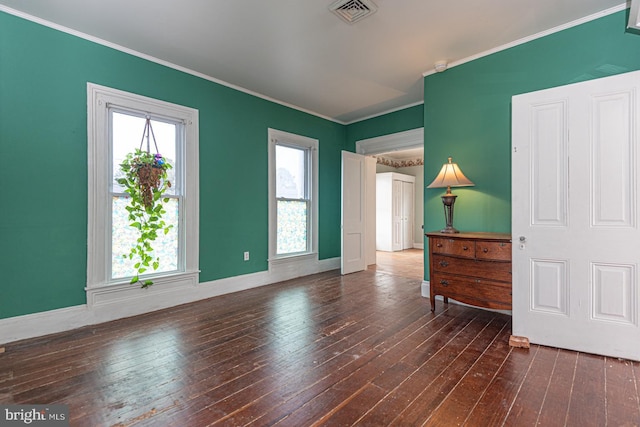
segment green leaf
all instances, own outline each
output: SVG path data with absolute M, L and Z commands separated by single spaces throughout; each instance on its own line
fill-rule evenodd
M 159 261 L 158 263 L 157 261 L 153 263 L 153 269 L 156 270 L 159 268 Z
M 130 284 L 133 284 L 139 281 L 139 277 L 137 275 L 135 276 L 131 279 Z
M 146 280 L 141 286 L 142 288 L 146 288 L 152 285 L 154 283 L 150 280 Z

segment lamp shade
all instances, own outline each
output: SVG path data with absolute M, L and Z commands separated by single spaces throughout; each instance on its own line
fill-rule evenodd
M 452 163 L 452 158 L 448 157 L 448 162 L 443 165 L 441 170 L 432 183 L 427 186 L 427 188 L 439 188 L 450 187 L 471 186 L 475 186 L 462 172 L 456 163 Z

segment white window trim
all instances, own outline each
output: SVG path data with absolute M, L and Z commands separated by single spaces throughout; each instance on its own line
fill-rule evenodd
M 87 263 L 87 300 L 90 307 L 94 301 L 119 301 L 125 294 L 130 295 L 133 287 L 140 289 L 135 285 L 128 285 L 128 279 L 115 282 L 108 278 L 109 249 L 111 240 L 111 232 L 108 226 L 108 215 L 111 210 L 109 194 L 110 161 L 104 161 L 111 158 L 109 144 L 100 144 L 109 138 L 109 105 L 150 112 L 157 115 L 181 119 L 185 125 L 185 141 L 183 149 L 184 161 L 184 194 L 182 210 L 184 233 L 184 271 L 160 274 L 154 278 L 154 293 L 177 285 L 187 283 L 193 286 L 197 285 L 199 280 L 199 151 L 198 147 L 199 135 L 198 110 L 90 83 L 87 83 L 88 121 L 88 242 Z
M 269 267 L 295 263 L 305 263 L 318 260 L 318 174 L 319 140 L 291 133 L 269 128 L 268 133 L 268 165 L 269 177 L 268 181 L 269 217 Z M 276 175 L 275 166 L 275 148 L 278 143 L 287 145 L 307 148 L 311 149 L 310 173 L 311 185 L 311 206 L 310 219 L 311 229 L 309 235 L 310 241 L 310 250 L 307 252 L 288 255 L 276 255 L 277 243 L 276 239 L 277 233 Z

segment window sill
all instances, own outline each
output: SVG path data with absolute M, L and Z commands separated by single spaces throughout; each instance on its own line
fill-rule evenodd
M 315 252 L 292 256 L 280 257 L 269 260 L 269 271 L 277 281 L 288 280 L 293 278 L 311 274 L 313 274 L 318 271 L 318 254 Z
M 186 288 L 191 288 L 197 286 L 199 281 L 199 271 L 182 272 L 164 275 L 151 278 L 155 284 L 147 288 L 143 288 L 138 284 L 131 284 L 127 281 L 89 286 L 85 288 L 87 295 L 87 303 L 90 307 L 122 301 L 129 301 L 135 298 L 151 294 L 160 294 Z
M 314 261 L 318 259 L 318 252 L 308 252 L 308 253 L 288 255 L 279 256 L 268 259 L 269 264 L 277 265 L 291 263 L 307 261 Z

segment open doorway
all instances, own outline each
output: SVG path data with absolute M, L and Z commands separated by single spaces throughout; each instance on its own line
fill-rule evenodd
M 365 220 L 367 230 L 365 244 L 368 268 L 422 280 L 424 271 L 423 260 L 424 237 L 423 232 L 423 190 L 424 186 L 423 165 L 424 160 L 423 137 L 423 128 L 360 141 L 355 144 L 358 153 L 367 156 L 366 192 L 365 203 L 367 214 Z M 402 214 L 398 209 L 405 209 Z M 393 192 L 393 186 L 397 191 Z

